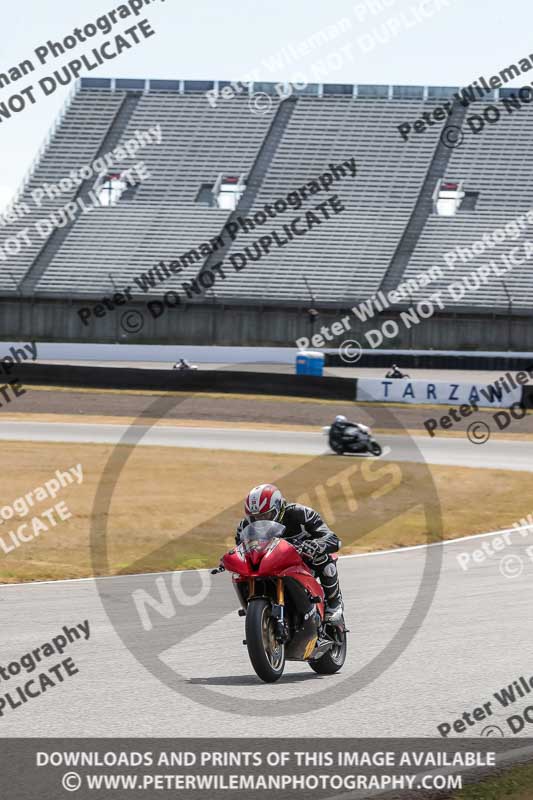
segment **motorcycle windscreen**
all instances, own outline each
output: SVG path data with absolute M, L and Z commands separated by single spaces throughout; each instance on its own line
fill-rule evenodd
M 273 539 L 282 537 L 286 527 L 274 521 L 266 520 L 261 520 L 248 524 L 241 532 L 240 537 L 240 541 L 243 547 L 246 552 L 257 551 L 263 551 L 269 546 Z

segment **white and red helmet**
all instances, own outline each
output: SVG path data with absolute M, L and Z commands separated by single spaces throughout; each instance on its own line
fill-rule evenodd
M 279 489 L 275 486 L 271 484 L 262 484 L 251 489 L 245 501 L 244 509 L 246 518 L 250 522 L 254 522 L 260 520 L 269 520 L 279 522 L 283 515 L 286 503 L 284 498 Z

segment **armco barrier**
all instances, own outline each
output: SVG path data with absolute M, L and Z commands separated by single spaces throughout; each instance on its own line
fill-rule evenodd
M 533 385 L 527 385 L 523 387 L 522 404 L 524 407 L 529 409 L 533 408 Z
M 245 372 L 218 370 L 199 370 L 185 371 L 157 369 L 123 368 L 45 364 L 22 364 L 13 371 L 12 377 L 18 379 L 22 384 L 111 389 L 139 389 L 177 391 L 258 394 L 269 394 L 349 401 L 354 401 L 356 394 L 356 380 L 352 378 L 303 376 L 288 374 Z
M 451 352 L 447 353 L 430 351 L 410 353 L 391 351 L 387 353 L 383 353 L 378 350 L 364 351 L 356 363 L 350 363 L 342 359 L 338 351 L 326 352 L 326 366 L 343 367 L 349 366 L 360 367 L 390 368 L 391 364 L 395 363 L 402 369 L 422 369 L 481 370 L 493 371 L 520 370 L 530 368 L 533 364 L 533 355 L 529 354 L 522 355 L 494 353 L 469 353 Z

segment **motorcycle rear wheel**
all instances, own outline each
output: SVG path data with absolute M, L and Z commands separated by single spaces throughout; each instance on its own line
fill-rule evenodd
M 269 683 L 277 681 L 283 674 L 285 663 L 285 645 L 275 640 L 275 621 L 271 614 L 271 606 L 268 600 L 259 597 L 248 604 L 245 627 L 247 648 L 253 668 L 260 679 Z
M 345 631 L 340 632 L 336 628 L 336 635 L 339 639 L 338 644 L 319 658 L 308 662 L 311 668 L 318 674 L 322 674 L 326 675 L 338 672 L 344 664 L 347 653 L 347 640 Z

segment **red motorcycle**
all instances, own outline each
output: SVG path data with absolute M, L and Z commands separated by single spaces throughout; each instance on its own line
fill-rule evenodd
M 344 664 L 347 647 L 346 636 L 347 630 L 343 621 L 333 624 L 326 622 L 324 616 L 324 591 L 294 545 L 282 537 L 286 527 L 279 523 L 263 520 L 247 525 L 240 534 L 240 544 L 223 556 L 220 567 L 212 572 L 231 571 L 233 575 L 233 584 L 242 607 L 238 613 L 245 618 L 246 644 L 252 665 L 259 678 L 266 682 L 276 682 L 283 673 L 286 660 L 307 662 L 314 671 L 321 674 L 335 674 Z

